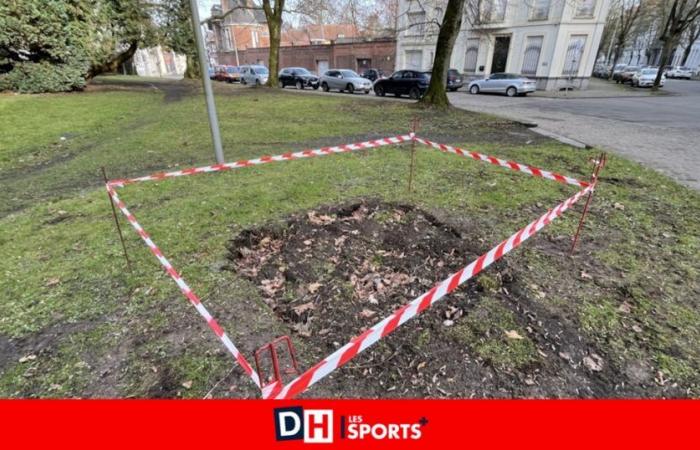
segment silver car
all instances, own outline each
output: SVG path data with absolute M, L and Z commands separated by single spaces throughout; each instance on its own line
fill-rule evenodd
M 632 86 L 641 87 L 652 87 L 655 81 L 658 74 L 658 68 L 646 68 L 638 71 L 633 75 L 631 83 L 632 83 Z M 660 86 L 663 87 L 665 83 L 666 79 L 666 75 L 662 75 L 660 81 Z
M 336 89 L 341 92 L 346 91 L 352 94 L 356 91 L 360 91 L 368 94 L 372 87 L 372 82 L 368 79 L 362 77 L 352 70 L 342 69 L 327 70 L 321 77 L 320 82 L 323 91 L 327 92 L 332 89 Z
M 258 86 L 265 84 L 268 80 L 269 76 L 269 70 L 265 66 L 259 65 L 245 65 L 240 67 L 241 73 L 240 75 L 241 79 L 241 84 L 248 85 L 248 84 Z
M 510 97 L 518 95 L 526 96 L 529 93 L 535 92 L 536 88 L 536 81 L 527 78 L 519 74 L 501 73 L 494 73 L 484 79 L 472 81 L 469 85 L 468 91 L 472 94 L 477 94 L 482 92 L 487 93 L 503 93 Z

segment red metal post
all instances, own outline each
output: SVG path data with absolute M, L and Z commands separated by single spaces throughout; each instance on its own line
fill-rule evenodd
M 575 234 L 569 254 L 569 256 L 572 256 L 574 252 L 580 236 L 589 208 L 592 198 L 594 190 L 591 190 L 589 193 Z M 594 171 L 591 177 L 591 184 L 597 183 L 599 174 L 602 169 L 605 165 L 607 158 L 606 154 L 602 153 L 599 158 L 595 166 Z
M 415 168 L 416 150 L 416 143 L 415 139 L 412 139 L 411 144 L 411 158 L 408 188 L 409 193 L 413 191 L 413 181 Z M 419 126 L 419 121 L 417 117 L 414 117 L 411 123 L 411 131 L 414 138 Z
M 264 387 L 272 383 L 277 382 L 283 383 L 282 374 L 280 370 L 279 358 L 277 352 L 276 345 L 283 342 L 286 343 L 288 351 L 290 355 L 292 366 L 285 369 L 285 374 L 294 374 L 299 375 L 301 372 L 298 367 L 295 350 L 291 340 L 288 336 L 281 336 L 259 348 L 255 353 L 255 361 L 257 372 L 261 381 L 261 386 Z M 264 351 L 269 351 L 271 359 L 273 371 L 273 378 L 268 381 L 260 363 L 260 356 Z

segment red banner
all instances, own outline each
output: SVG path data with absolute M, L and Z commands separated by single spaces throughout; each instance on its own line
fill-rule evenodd
M 0 426 L 3 448 L 54 448 L 61 447 L 98 449 L 111 448 L 127 449 L 176 447 L 237 449 L 247 445 L 263 449 L 338 446 L 345 448 L 420 448 L 448 444 L 457 445 L 461 448 L 588 448 L 693 448 L 697 446 L 700 420 L 700 404 L 696 401 L 539 401 L 399 400 L 377 401 L 342 400 L 284 401 L 86 401 L 0 401 Z

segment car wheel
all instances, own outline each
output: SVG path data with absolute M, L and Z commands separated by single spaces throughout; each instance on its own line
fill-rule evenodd
M 350 83 L 346 86 L 346 90 L 351 94 L 354 94 L 354 85 Z
M 255 86 L 257 87 L 261 86 L 259 85 L 261 84 L 259 79 L 256 79 L 255 82 Z
M 283 82 L 282 81 L 278 81 L 278 87 L 281 89 L 283 89 L 285 86 Z
M 314 85 L 313 88 L 314 90 L 318 90 L 319 86 L 320 85 Z
M 322 83 L 322 90 L 325 92 L 329 92 L 329 88 L 327 84 L 327 83 L 323 82 L 325 83 Z
M 247 85 L 247 81 L 244 79 L 242 79 L 241 82 L 241 84 L 246 85 Z
M 385 92 L 383 87 L 379 86 L 375 86 L 374 90 L 376 96 L 381 96 L 381 97 L 385 96 Z
M 303 83 L 299 80 L 296 84 L 296 88 L 299 90 L 303 90 L 304 88 L 304 87 Z
M 470 87 L 469 92 L 474 95 L 479 94 L 480 90 L 479 86 L 478 85 L 474 85 Z
M 517 89 L 514 87 L 512 86 L 508 88 L 507 87 L 506 94 L 509 97 L 515 97 L 513 96 L 517 95 Z
M 416 100 L 420 98 L 420 91 L 418 88 L 414 87 L 410 89 L 409 93 L 409 97 L 412 99 Z

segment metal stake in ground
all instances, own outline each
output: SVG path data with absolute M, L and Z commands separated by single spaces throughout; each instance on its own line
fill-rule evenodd
M 108 191 L 107 193 L 112 210 L 113 216 L 119 236 L 122 246 L 124 255 L 127 265 L 128 270 L 131 270 L 131 266 L 126 247 L 125 242 L 116 211 L 115 205 L 113 200 Z M 101 167 L 103 178 L 106 185 L 108 181 L 105 169 L 104 167 Z
M 569 256 L 572 256 L 574 252 L 588 211 L 592 198 L 594 190 L 591 190 L 588 195 L 587 198 L 572 244 L 569 254 Z M 607 157 L 605 153 L 602 153 L 599 157 L 594 169 L 591 179 L 591 184 L 597 183 L 599 174 L 602 169 L 605 165 Z
M 415 138 L 418 127 L 418 118 L 413 118 L 411 125 L 411 157 L 409 177 L 408 188 L 409 193 L 413 192 L 413 181 L 415 168 L 416 150 L 416 142 Z

